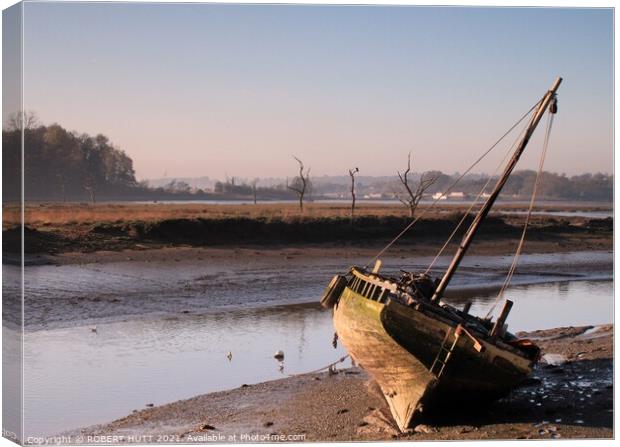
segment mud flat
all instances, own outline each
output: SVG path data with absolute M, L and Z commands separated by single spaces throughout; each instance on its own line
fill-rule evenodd
M 333 247 L 227 249 L 223 248 L 173 247 L 153 250 L 63 254 L 53 257 L 52 264 L 26 266 L 27 308 L 22 316 L 20 287 L 21 277 L 19 267 L 5 266 L 3 272 L 5 276 L 5 323 L 14 322 L 16 328 L 23 317 L 28 331 L 89 324 L 93 325 L 126 319 L 155 317 L 186 318 L 225 309 L 248 309 L 293 304 L 316 303 L 329 279 L 337 272 L 345 273 L 351 265 L 366 265 L 376 253 L 375 249 L 361 248 L 345 250 Z M 512 282 L 512 286 L 567 281 L 609 281 L 613 276 L 613 254 L 609 251 L 553 252 L 521 255 L 518 271 Z M 508 248 L 514 248 L 515 240 L 503 247 L 493 243 L 478 247 L 466 258 L 446 296 L 454 305 L 461 306 L 468 299 L 481 298 L 481 306 L 486 305 L 491 293 L 501 286 L 513 258 Z M 403 246 L 383 256 L 384 272 L 398 276 L 398 268 L 421 272 L 429 265 L 438 247 L 423 249 Z M 432 274 L 439 275 L 444 271 L 451 257 L 444 255 L 437 262 Z M 609 322 L 585 318 L 577 321 L 567 320 L 567 324 L 599 324 Z M 575 314 L 583 304 L 576 300 L 569 309 Z M 522 328 L 554 327 L 563 321 L 555 319 L 552 324 Z M 505 248 L 504 255 L 488 255 L 479 253 L 495 252 Z M 548 305 L 548 300 L 542 299 L 539 305 Z
M 399 433 L 391 421 L 385 402 L 362 369 L 355 368 L 339 370 L 337 374 L 311 373 L 210 394 L 138 411 L 108 424 L 85 428 L 69 434 L 83 442 L 103 436 L 117 436 L 116 441 L 124 443 L 141 436 L 143 442 L 165 441 L 186 443 L 216 441 L 254 442 L 279 440 L 302 441 L 391 440 L 532 439 L 613 438 L 613 325 L 560 328 L 519 334 L 535 340 L 543 349 L 544 356 L 531 377 L 507 397 L 486 408 L 454 408 L 449 412 L 420 421 L 420 425 L 410 433 Z

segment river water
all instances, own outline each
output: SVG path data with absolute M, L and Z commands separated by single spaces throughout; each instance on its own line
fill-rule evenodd
M 262 265 L 260 260 L 228 267 L 190 266 L 173 262 L 157 266 L 135 263 L 28 267 L 26 273 L 26 315 L 27 326 L 24 338 L 24 408 L 26 436 L 48 435 L 92 424 L 108 422 L 151 404 L 157 405 L 201 394 L 279 378 L 319 368 L 343 356 L 346 352 L 332 346 L 333 329 L 330 312 L 321 310 L 315 303 L 331 274 L 342 269 L 338 263 L 329 263 L 324 259 L 304 262 L 304 278 L 299 277 L 299 266 L 287 259 L 280 265 Z M 561 326 L 611 323 L 613 318 L 613 290 L 610 253 L 593 252 L 558 255 L 529 255 L 525 257 L 526 267 L 505 296 L 516 302 L 508 322 L 512 332 Z M 483 315 L 495 298 L 496 292 L 477 290 L 473 285 L 498 285 L 511 258 L 497 257 L 471 257 L 455 282 L 473 301 L 472 313 Z M 580 275 L 560 268 L 585 258 L 592 267 Z M 278 362 L 272 356 L 277 349 L 285 352 L 284 362 Z M 4 326 L 3 331 L 6 340 L 11 340 L 14 330 Z

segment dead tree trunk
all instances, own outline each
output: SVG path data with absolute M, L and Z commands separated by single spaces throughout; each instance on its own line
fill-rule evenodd
M 64 174 L 59 174 L 58 177 L 60 181 L 61 194 L 62 198 L 62 202 L 65 203 L 66 201 L 66 180 Z
M 353 226 L 356 201 L 355 188 L 355 174 L 359 173 L 359 168 L 357 167 L 354 169 L 349 169 L 349 173 L 351 180 L 351 190 L 350 188 L 352 200 L 351 203 L 351 226 Z
M 257 187 L 258 179 L 254 179 L 252 183 L 253 202 L 254 202 L 255 206 L 257 203 Z
M 310 169 L 308 168 L 304 173 L 304 164 L 298 157 L 292 156 L 298 162 L 299 166 L 299 176 L 295 177 L 291 185 L 289 185 L 287 181 L 287 188 L 293 191 L 298 195 L 300 210 L 301 213 L 303 213 L 303 205 L 304 197 L 307 191 L 309 182 L 309 175 Z
M 408 155 L 407 169 L 402 173 L 397 171 L 400 180 L 406 192 L 406 196 L 404 197 L 397 195 L 398 199 L 406 206 L 408 207 L 410 217 L 413 218 L 418 205 L 426 190 L 436 182 L 438 178 L 438 174 L 426 172 L 422 174 L 414 191 L 408 177 L 411 170 L 411 152 Z
M 94 205 L 96 201 L 96 197 L 94 187 L 89 186 L 85 187 L 85 188 L 89 195 L 91 203 L 92 204 Z
M 90 177 L 87 177 L 83 186 L 86 191 L 88 192 L 91 203 L 92 204 L 94 205 L 96 200 L 96 183 L 93 177 L 89 176 Z

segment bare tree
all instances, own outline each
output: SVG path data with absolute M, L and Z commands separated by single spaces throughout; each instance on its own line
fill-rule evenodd
M 61 190 L 62 198 L 63 203 L 66 202 L 66 178 L 63 172 L 57 175 L 57 176 L 59 180 Z
M 88 192 L 91 202 L 94 206 L 96 199 L 96 184 L 95 180 L 93 176 L 89 174 L 85 179 L 83 185 L 84 189 Z
M 11 114 L 9 116 L 6 123 L 7 130 L 11 131 L 20 130 L 22 129 L 22 123 L 25 130 L 29 130 L 37 126 L 39 123 L 38 117 L 34 111 L 25 111 L 23 112 L 19 111 Z
M 351 205 L 351 224 L 353 225 L 355 206 L 356 202 L 355 187 L 355 174 L 359 173 L 359 169 L 360 168 L 356 167 L 353 169 L 349 169 L 349 173 L 351 180 L 351 190 L 350 188 L 352 200 Z
M 260 179 L 256 178 L 254 180 L 253 178 L 252 184 L 251 182 L 253 197 L 253 201 L 256 206 L 257 202 L 257 185 L 259 180 Z
M 292 156 L 298 162 L 299 166 L 299 175 L 293 179 L 292 184 L 288 184 L 288 179 L 287 182 L 287 188 L 295 192 L 298 196 L 299 200 L 300 212 L 303 212 L 303 200 L 305 195 L 308 190 L 309 184 L 309 179 L 310 167 L 304 172 L 304 164 L 298 157 Z
M 412 189 L 413 185 L 411 185 L 408 176 L 411 170 L 411 151 L 408 155 L 407 169 L 402 173 L 397 171 L 400 180 L 407 194 L 405 197 L 398 195 L 397 196 L 401 203 L 409 208 L 410 217 L 413 218 L 417 207 L 425 191 L 438 180 L 438 174 L 434 172 L 427 172 L 423 173 L 414 189 Z

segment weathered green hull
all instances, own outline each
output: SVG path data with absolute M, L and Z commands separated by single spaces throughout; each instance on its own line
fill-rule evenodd
M 500 397 L 506 394 L 531 371 L 531 361 L 483 341 L 483 351 L 474 350 L 474 342 L 466 336 L 459 337 L 443 373 L 438 380 L 435 371 L 431 372 L 431 367 L 447 334 L 455 330 L 453 325 L 408 306 L 389 300 L 385 304 L 366 298 L 347 287 L 342 294 L 334 310 L 334 324 L 340 339 L 354 360 L 377 381 L 387 401 L 393 416 L 399 428 L 404 431 L 414 426 L 416 417 L 427 411 L 465 402 L 470 404 Z

